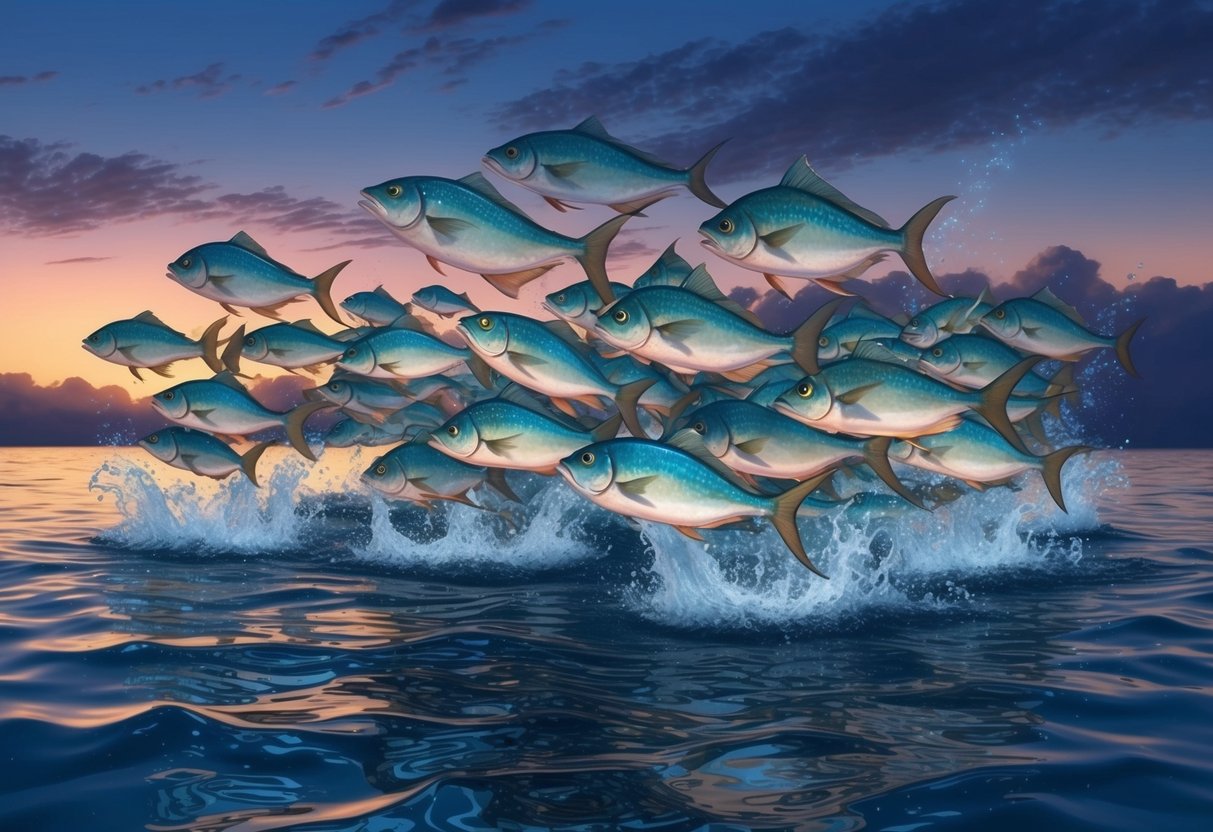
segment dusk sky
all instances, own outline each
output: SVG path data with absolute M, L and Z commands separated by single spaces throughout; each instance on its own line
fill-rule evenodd
M 709 169 L 708 182 L 726 201 L 775 182 L 802 153 L 843 192 L 898 225 L 935 196 L 957 194 L 927 238 L 926 257 L 938 274 L 977 269 L 999 282 L 1009 280 L 1051 245 L 1065 245 L 1100 265 L 1100 276 L 1115 287 L 1163 274 L 1184 287 L 1210 281 L 1207 253 L 1213 222 L 1213 8 L 1206 2 L 836 3 L 567 3 L 530 0 L 331 3 L 10 3 L 0 30 L 0 264 L 5 278 L 0 373 L 29 373 L 38 386 L 80 375 L 96 386 L 117 384 L 142 397 L 161 388 L 82 352 L 79 339 L 103 324 L 150 308 L 169 324 L 195 335 L 222 311 L 165 278 L 165 264 L 197 244 L 247 231 L 277 258 L 309 276 L 352 257 L 333 290 L 337 299 L 382 283 L 401 300 L 423 285 L 441 281 L 486 306 L 534 311 L 543 294 L 583 276 L 571 263 L 529 286 L 516 306 L 475 277 L 451 269 L 445 279 L 356 206 L 359 188 L 396 176 L 430 174 L 456 178 L 479 169 L 484 151 L 526 131 L 567 128 L 596 113 L 614 135 L 684 166 L 722 139 L 731 139 Z M 661 203 L 624 228 L 609 261 L 613 275 L 630 282 L 674 237 L 691 263 L 705 261 L 726 287 L 766 288 L 760 276 L 727 265 L 699 248 L 695 228 L 715 210 L 683 194 Z M 494 183 L 542 224 L 579 236 L 611 215 L 605 207 L 559 214 L 530 193 L 491 175 Z M 293 308 L 329 328 L 311 302 Z

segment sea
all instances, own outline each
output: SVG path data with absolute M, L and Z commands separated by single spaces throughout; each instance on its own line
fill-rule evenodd
M 1074 458 L 1065 470 L 1066 515 L 1054 507 L 1038 481 L 966 495 L 929 513 L 876 499 L 800 520 L 806 547 L 830 579 L 817 578 L 793 560 L 771 529 L 712 532 L 699 544 L 660 524 L 634 525 L 591 506 L 556 479 L 510 475 L 524 506 L 410 508 L 373 499 L 357 480 L 373 452 L 328 450 L 314 466 L 283 447 L 266 454 L 259 490 L 240 476 L 216 484 L 167 468 L 137 448 L 0 448 L 0 830 L 315 830 L 704 830 L 1207 830 L 1213 826 L 1213 459 L 1211 451 L 1105 451 Z

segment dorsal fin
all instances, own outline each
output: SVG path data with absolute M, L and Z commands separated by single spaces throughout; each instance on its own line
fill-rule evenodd
M 457 180 L 463 185 L 485 197 L 499 206 L 514 213 L 526 216 L 522 210 L 508 200 L 479 172 L 475 172 Z
M 803 156 L 788 169 L 780 183 L 781 186 L 790 187 L 811 193 L 882 228 L 889 228 L 888 222 L 875 213 L 856 204 L 835 187 L 824 180 L 811 166 L 806 157 Z
M 1067 304 L 1055 295 L 1049 288 L 1045 287 L 1031 297 L 1032 299 L 1039 302 L 1047 305 L 1064 315 L 1080 326 L 1086 327 L 1085 322 L 1075 308 Z
M 977 299 L 974 308 L 978 305 L 984 303 L 993 306 L 997 305 L 997 302 L 989 285 L 986 285 L 982 290 Z
M 230 243 L 267 258 L 269 258 L 267 251 L 250 236 L 245 231 L 239 231 L 230 239 Z
M 678 241 L 674 240 L 667 248 L 657 260 L 654 265 L 658 263 L 664 264 L 667 268 L 684 269 L 691 269 L 690 264 L 676 252 L 676 245 Z
M 214 376 L 211 381 L 219 383 L 231 388 L 247 394 L 247 390 L 237 379 L 234 374 L 229 371 L 223 371 Z
M 761 327 L 761 323 L 755 314 L 734 301 L 723 294 L 708 271 L 705 264 L 699 264 L 683 281 L 682 288 L 711 301 L 755 325 Z
M 159 326 L 167 329 L 171 329 L 169 326 L 159 319 L 149 310 L 145 310 L 134 317 L 133 320 L 148 324 Z
M 384 285 L 379 285 L 372 293 L 379 296 L 395 302 L 397 300 L 391 296 L 383 286 Z
M 303 319 L 290 324 L 294 327 L 319 335 L 323 335 L 328 337 L 326 333 L 322 332 L 310 319 Z
M 673 167 L 654 155 L 638 149 L 609 134 L 596 116 L 591 116 L 572 128 L 572 132 L 579 132 L 609 143 L 634 155 L 644 161 L 654 165 L 669 168 Z
M 860 302 L 853 305 L 847 314 L 847 318 L 878 320 L 883 321 L 887 319 L 875 311 L 866 302 Z
M 699 436 L 691 431 L 679 431 L 664 441 L 667 444 L 673 446 L 691 455 L 714 471 L 731 484 L 748 493 L 753 493 L 749 486 L 731 469 L 710 453 Z
M 435 331 L 418 318 L 406 312 L 388 324 L 388 328 L 406 329 L 430 336 L 435 338 Z

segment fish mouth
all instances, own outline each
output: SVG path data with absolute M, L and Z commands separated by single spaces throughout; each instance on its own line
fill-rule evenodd
M 506 178 L 510 178 L 500 163 L 490 156 L 486 155 L 481 158 L 481 163 L 490 170 Z
M 707 232 L 699 232 L 704 235 L 704 238 L 699 241 L 700 245 L 711 250 L 719 252 L 723 251 L 717 241 L 705 233 Z
M 382 205 L 364 190 L 359 192 L 365 198 L 358 201 L 358 205 L 366 210 L 374 216 L 384 222 L 388 222 L 386 211 Z
M 776 401 L 771 404 L 771 408 L 777 412 L 787 416 L 799 419 L 799 415 L 796 410 L 778 398 Z

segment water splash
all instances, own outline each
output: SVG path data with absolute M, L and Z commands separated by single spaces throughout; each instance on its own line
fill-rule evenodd
M 597 511 L 560 482 L 548 479 L 521 506 L 503 502 L 487 502 L 494 498 L 484 496 L 489 511 L 452 503 L 435 509 L 433 513 L 413 512 L 410 517 L 419 519 L 400 529 L 393 522 L 388 504 L 380 497 L 372 497 L 371 541 L 365 548 L 354 550 L 357 556 L 396 564 L 434 566 L 446 569 L 477 570 L 487 565 L 533 571 L 562 567 L 594 556 L 601 549 L 590 543 L 586 520 Z M 445 533 L 439 526 L 445 522 Z
M 676 627 L 746 629 L 810 622 L 829 623 L 886 609 L 917 612 L 945 610 L 973 603 L 979 596 L 973 579 L 1008 573 L 1073 570 L 1083 558 L 1083 540 L 1076 534 L 1098 528 L 1096 500 L 1108 490 L 1125 485 L 1119 464 L 1113 457 L 1077 457 L 1068 464 L 1063 488 L 1070 515 L 1055 507 L 1042 483 L 1028 476 L 1019 491 L 1002 488 L 970 493 L 929 513 L 910 509 L 896 519 L 841 511 L 800 525 L 807 551 L 831 579 L 817 579 L 792 558 L 775 533 L 713 532 L 707 546 L 689 540 L 668 526 L 643 523 L 643 536 L 652 554 L 652 566 L 625 595 L 626 603 L 644 618 Z
M 242 476 L 232 476 L 217 483 L 199 479 L 161 484 L 157 477 L 165 476 L 131 460 L 115 459 L 103 463 L 90 479 L 89 490 L 100 492 L 97 499 L 112 498 L 122 519 L 99 537 L 100 542 L 135 549 L 166 549 L 171 551 L 256 553 L 297 549 L 316 510 L 301 506 L 299 486 L 309 470 L 301 461 L 289 460 L 275 466 L 260 490 Z

